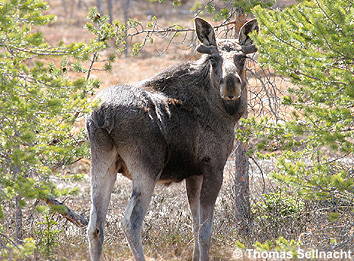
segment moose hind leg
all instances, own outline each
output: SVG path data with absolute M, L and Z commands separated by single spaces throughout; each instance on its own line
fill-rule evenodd
M 133 178 L 133 188 L 132 193 L 130 198 L 122 221 L 122 226 L 127 239 L 136 261 L 145 261 L 143 250 L 141 237 L 141 233 L 143 222 L 144 217 L 147 211 L 153 192 L 156 181 L 152 178 L 147 175 L 139 174 Z
M 112 144 L 104 143 L 97 144 L 91 138 L 91 155 L 92 159 L 91 174 L 91 198 L 92 202 L 90 214 L 90 219 L 87 232 L 89 242 L 90 256 L 92 261 L 99 261 L 102 251 L 102 246 L 104 238 L 104 227 L 106 215 L 117 173 L 116 161 L 117 157 L 117 153 L 115 148 Z M 102 135 L 100 140 L 101 142 L 103 137 L 108 139 L 110 137 Z

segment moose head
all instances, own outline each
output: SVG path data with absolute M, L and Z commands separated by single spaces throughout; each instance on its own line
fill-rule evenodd
M 238 39 L 216 39 L 213 27 L 206 21 L 200 18 L 196 18 L 195 21 L 196 32 L 201 44 L 197 49 L 198 52 L 208 55 L 212 68 L 210 78 L 211 76 L 214 87 L 219 89 L 221 98 L 225 101 L 225 104 L 230 112 L 233 113 L 231 101 L 238 102 L 242 94 L 247 96 L 245 88 L 246 84 L 245 71 L 245 61 L 248 54 L 256 52 L 257 50 L 249 35 L 254 30 L 258 31 L 259 29 L 258 24 L 256 19 L 251 20 L 243 25 L 240 31 Z

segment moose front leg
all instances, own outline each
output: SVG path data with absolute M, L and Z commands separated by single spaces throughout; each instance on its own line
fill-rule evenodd
M 200 193 L 203 180 L 203 176 L 192 176 L 186 179 L 186 187 L 188 199 L 189 204 L 193 220 L 193 226 L 194 242 L 195 244 L 193 254 L 193 261 L 199 261 L 199 239 L 198 237 L 199 233 L 200 211 Z
M 221 170 L 217 173 L 209 173 L 203 177 L 203 181 L 201 189 L 200 198 L 200 219 L 198 240 L 199 244 L 199 261 L 209 261 L 209 252 L 212 230 L 213 216 L 216 199 L 219 193 L 222 183 L 223 178 Z

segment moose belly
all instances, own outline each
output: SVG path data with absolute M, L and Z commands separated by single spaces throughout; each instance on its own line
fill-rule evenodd
M 169 184 L 173 182 L 180 182 L 186 178 L 196 175 L 203 175 L 203 170 L 205 166 L 210 160 L 209 158 L 205 158 L 201 160 L 195 160 L 191 154 L 183 152 L 173 152 L 170 156 L 168 161 L 159 179 L 159 183 L 165 184 Z

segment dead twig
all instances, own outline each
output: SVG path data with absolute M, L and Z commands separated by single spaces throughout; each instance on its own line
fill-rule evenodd
M 41 200 L 50 206 L 55 207 L 60 207 L 60 210 L 57 211 L 60 215 L 75 225 L 79 227 L 85 227 L 88 225 L 88 221 L 87 218 L 82 216 L 83 215 L 78 214 L 72 210 L 63 203 L 53 198 L 43 198 Z
M 9 237 L 6 235 L 2 233 L 0 233 L 0 236 L 4 238 L 14 246 L 18 249 L 19 249 L 15 241 L 14 241 Z

